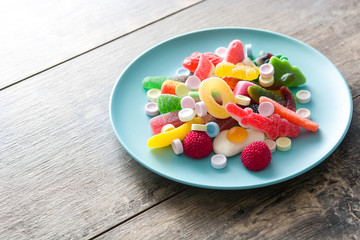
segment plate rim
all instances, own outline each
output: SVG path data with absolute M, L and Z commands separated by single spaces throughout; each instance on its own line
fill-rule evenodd
M 161 176 L 176 182 L 190 186 L 208 189 L 225 190 L 242 190 L 260 188 L 273 185 L 293 179 L 312 169 L 321 163 L 331 155 L 338 147 L 345 137 L 349 129 L 352 120 L 353 110 L 353 104 L 351 91 L 349 85 L 343 75 L 335 65 L 335 64 L 328 59 L 323 53 L 311 46 L 293 37 L 280 33 L 268 30 L 258 28 L 240 27 L 218 27 L 214 28 L 206 28 L 188 32 L 168 38 L 142 52 L 129 63 L 118 76 L 112 88 L 108 107 L 111 125 L 117 139 L 126 151 L 135 161 L 139 163 L 147 169 Z M 160 172 L 136 158 L 132 150 L 127 147 L 125 143 L 116 130 L 112 108 L 113 108 L 114 94 L 122 76 L 126 73 L 126 71 L 146 53 L 170 41 L 186 36 L 211 31 L 217 31 L 219 30 L 240 31 L 245 30 L 266 33 L 276 35 L 296 42 L 314 51 L 326 60 L 339 74 L 345 84 L 346 89 L 348 93 L 350 113 L 343 133 L 331 150 L 329 151 L 317 161 L 311 164 L 307 167 L 293 174 L 290 174 L 285 177 L 275 179 L 262 183 L 243 186 L 236 187 L 232 186 L 214 186 L 195 183 L 182 180 Z

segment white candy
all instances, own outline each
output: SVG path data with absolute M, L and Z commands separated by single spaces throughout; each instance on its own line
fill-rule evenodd
M 197 102 L 195 105 L 195 111 L 198 116 L 201 117 L 205 116 L 207 114 L 207 110 L 206 106 L 204 102 Z
M 216 54 L 221 57 L 224 58 L 226 54 L 227 50 L 227 48 L 225 47 L 220 47 L 215 50 L 215 54 Z
M 225 168 L 227 164 L 227 160 L 226 156 L 225 156 L 221 154 L 217 154 L 211 157 L 211 163 L 212 167 L 214 167 L 216 169 L 221 169 Z
M 213 145 L 213 149 L 216 154 L 222 154 L 227 157 L 230 157 L 240 153 L 245 147 L 253 142 L 258 141 L 264 141 L 265 139 L 265 134 L 262 132 L 257 130 L 251 129 L 246 129 L 248 133 L 248 134 L 247 138 L 243 141 L 238 143 L 231 142 L 231 141 L 227 139 L 227 134 L 228 130 L 225 130 L 221 132 L 214 138 Z
M 296 113 L 301 116 L 307 119 L 310 119 L 311 114 L 310 110 L 309 110 L 305 108 L 301 108 L 297 110 Z
M 151 89 L 147 91 L 147 96 L 148 100 L 152 102 L 156 102 L 157 98 L 161 95 L 161 91 L 158 89 Z
M 181 103 L 181 107 L 182 109 L 187 108 L 189 108 L 194 109 L 195 107 L 195 101 L 192 97 L 188 96 L 186 96 L 182 98 Z
M 176 139 L 172 141 L 172 148 L 175 154 L 178 155 L 182 153 L 183 153 L 183 146 L 180 140 L 178 139 Z
M 189 76 L 185 82 L 185 84 L 187 88 L 187 89 L 192 90 L 197 90 L 199 88 L 201 81 L 198 77 L 194 76 Z
M 264 102 L 260 104 L 258 108 L 258 112 L 263 116 L 267 117 L 273 114 L 274 112 L 274 107 L 272 103 L 268 102 Z
M 267 79 L 272 77 L 274 73 L 274 68 L 271 64 L 267 63 L 263 64 L 259 67 L 259 69 L 260 74 L 263 78 Z
M 277 138 L 276 142 L 277 150 L 282 151 L 286 151 L 290 150 L 291 146 L 291 140 L 289 138 L 285 137 L 280 137 L 278 138 Z
M 185 76 L 183 75 L 188 76 L 190 75 L 190 71 L 188 69 L 182 68 L 178 68 L 176 72 L 177 76 Z
M 150 102 L 146 104 L 145 107 L 145 113 L 150 116 L 155 116 L 159 114 L 159 111 L 157 103 L 154 102 Z
M 242 95 L 236 95 L 235 100 L 237 104 L 244 106 L 248 106 L 250 103 L 251 99 L 249 97 Z
M 311 99 L 311 93 L 309 91 L 305 90 L 301 90 L 296 93 L 296 99 L 299 103 L 303 104 L 308 103 Z
M 203 124 L 192 124 L 191 129 L 191 130 L 198 131 L 202 131 L 206 132 L 207 130 L 207 125 Z
M 274 83 L 274 77 L 272 76 L 268 78 L 265 78 L 261 76 L 259 78 L 259 82 L 262 87 L 269 87 L 273 85 Z
M 195 116 L 195 111 L 193 109 L 189 108 L 185 108 L 185 109 L 180 110 L 178 114 L 178 116 L 180 120 L 180 121 L 185 122 L 191 121 Z
M 276 151 L 276 142 L 271 139 L 267 139 L 263 142 L 265 142 L 269 148 L 271 152 L 272 153 Z

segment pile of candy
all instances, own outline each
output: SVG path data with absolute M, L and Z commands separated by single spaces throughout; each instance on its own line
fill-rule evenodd
M 150 102 L 145 106 L 145 110 L 148 115 L 153 117 L 149 122 L 153 136 L 148 139 L 148 148 L 161 148 L 171 145 L 175 154 L 184 154 L 192 158 L 198 159 L 206 157 L 215 152 L 211 159 L 211 165 L 215 168 L 220 169 L 227 166 L 227 158 L 241 153 L 241 160 L 245 167 L 254 171 L 262 170 L 270 163 L 271 155 L 276 149 L 280 151 L 288 151 L 291 147 L 291 138 L 298 137 L 301 128 L 315 132 L 318 128 L 318 124 L 310 120 L 310 112 L 307 108 L 296 109 L 296 102 L 304 104 L 310 101 L 311 95 L 309 91 L 303 90 L 297 92 L 295 98 L 289 88 L 304 84 L 307 80 L 299 69 L 291 65 L 285 56 L 261 52 L 256 59 L 252 56 L 252 44 L 246 44 L 245 48 L 240 40 L 233 40 L 227 48 L 221 46 L 213 53 L 200 53 L 196 52 L 183 60 L 183 68 L 177 70 L 179 76 L 171 77 L 146 77 L 141 84 L 147 91 L 147 96 Z

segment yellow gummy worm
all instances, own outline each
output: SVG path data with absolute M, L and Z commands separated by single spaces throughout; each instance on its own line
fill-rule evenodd
M 187 134 L 191 131 L 191 125 L 194 124 L 199 124 L 204 123 L 203 119 L 199 117 L 197 117 L 192 120 L 188 122 L 187 122 L 180 126 L 170 131 L 164 132 L 165 133 L 160 133 L 149 138 L 147 144 L 149 148 L 158 148 L 165 147 L 171 144 L 173 140 L 178 139 L 183 140 Z

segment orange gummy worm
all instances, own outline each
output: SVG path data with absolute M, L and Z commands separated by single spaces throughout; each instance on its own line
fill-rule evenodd
M 283 118 L 294 124 L 299 126 L 303 128 L 314 132 L 318 130 L 319 124 L 313 121 L 307 119 L 297 114 L 293 111 L 285 107 L 273 100 L 269 98 L 263 96 L 261 97 L 260 97 L 259 101 L 260 105 L 262 102 L 269 102 L 273 104 L 274 108 L 274 113 L 278 114 Z

